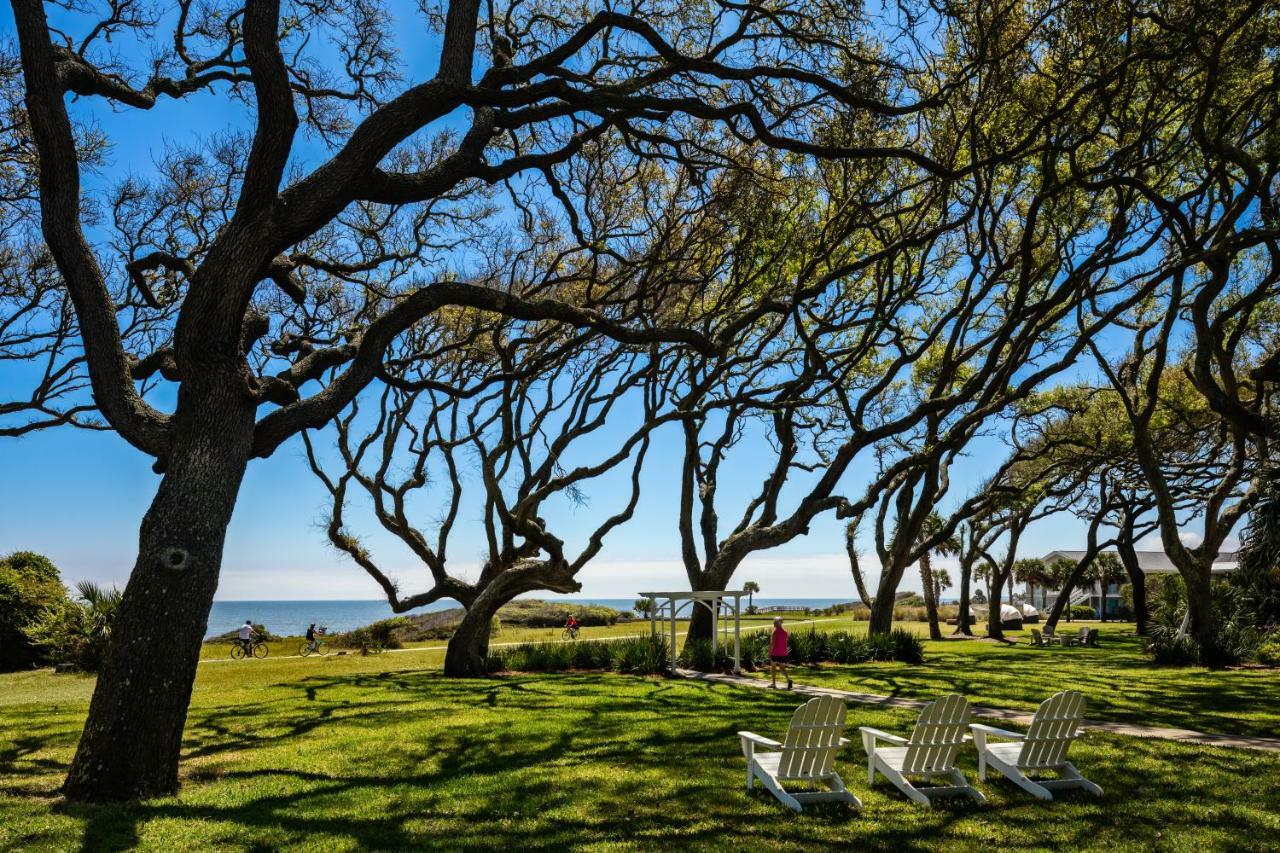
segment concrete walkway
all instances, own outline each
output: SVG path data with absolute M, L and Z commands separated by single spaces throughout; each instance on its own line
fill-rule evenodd
M 1113 722 L 1085 719 L 1084 724 L 1087 729 L 1113 734 L 1147 738 L 1152 738 L 1215 746 L 1280 752 L 1280 739 L 1248 736 L 1208 733 L 1179 728 L 1142 726 Z M 790 692 L 805 697 L 831 696 L 855 703 L 896 709 L 919 710 L 925 705 L 925 701 L 796 684 Z M 763 679 L 716 673 L 706 673 L 678 668 L 676 675 L 688 679 L 749 688 L 769 690 L 769 682 Z M 971 710 L 974 716 L 996 719 L 1004 722 L 1028 725 L 1034 713 L 972 705 Z

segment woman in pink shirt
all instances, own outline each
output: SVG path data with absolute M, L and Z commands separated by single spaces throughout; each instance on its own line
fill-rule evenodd
M 788 644 L 788 633 L 782 626 L 784 621 L 780 616 L 774 619 L 774 627 L 771 638 L 770 656 L 771 666 L 771 688 L 777 688 L 777 672 L 780 666 L 786 681 L 786 689 L 791 689 L 793 685 L 792 681 L 787 672 L 787 665 L 789 649 Z

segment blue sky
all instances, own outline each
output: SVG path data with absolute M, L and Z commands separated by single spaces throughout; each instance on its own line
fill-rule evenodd
M 63 429 L 0 441 L 0 553 L 27 548 L 53 557 L 68 581 L 86 579 L 124 585 L 135 555 L 138 525 L 158 482 L 148 459 L 111 434 Z M 326 496 L 307 470 L 299 439 L 293 439 L 270 459 L 251 463 L 229 533 L 218 599 L 379 598 L 379 589 L 359 569 L 328 547 L 317 523 L 326 513 Z M 674 427 L 660 431 L 645 473 L 643 497 L 634 522 L 611 535 L 601 556 L 580 575 L 584 597 L 627 597 L 642 589 L 685 587 L 673 510 L 678 496 L 679 445 Z M 182 103 L 164 100 L 152 111 L 115 111 L 100 101 L 78 103 L 73 109 L 97 122 L 114 143 L 108 167 L 86 181 L 99 188 L 130 172 L 146 174 L 168 145 L 189 143 L 244 124 L 243 107 L 220 95 L 204 94 Z M 765 597 L 856 597 L 842 546 L 842 524 L 829 515 L 813 523 L 810 534 L 776 550 L 753 557 L 738 571 L 735 584 L 755 579 Z M 405 593 L 419 590 L 426 574 L 410 555 L 365 524 L 354 529 L 400 579 Z M 436 42 L 408 15 L 397 22 L 409 80 L 420 80 L 434 71 Z M 1027 555 L 1081 545 L 1084 526 L 1068 516 L 1041 521 L 1023 538 Z M 615 481 L 594 485 L 588 507 L 560 507 L 555 517 L 560 535 L 571 540 L 582 535 L 588 514 L 618 506 L 623 499 Z M 1004 453 L 998 441 L 980 440 L 952 474 L 957 496 L 972 490 Z M 476 569 L 482 544 L 476 517 L 464 513 L 450 551 L 453 563 Z M 721 481 L 723 495 L 752 488 L 760 480 L 749 453 L 739 453 Z M 8 5 L 0 6 L 0 36 L 14 38 Z M 0 398 L 18 383 L 12 369 L 0 370 Z M 903 587 L 919 589 L 918 576 L 909 572 Z

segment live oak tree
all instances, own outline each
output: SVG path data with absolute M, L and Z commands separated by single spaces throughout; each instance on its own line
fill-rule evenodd
M 1037 396 L 1038 409 L 1023 421 L 1024 443 L 1042 454 L 1042 462 L 1060 466 L 1068 488 L 1057 509 L 1070 513 L 1088 523 L 1083 552 L 1075 562 L 1063 560 L 1042 568 L 1041 580 L 1059 591 L 1045 616 L 1046 629 L 1052 630 L 1065 611 L 1069 620 L 1072 591 L 1091 576 L 1094 562 L 1103 549 L 1119 542 L 1127 529 L 1131 541 L 1154 529 L 1154 525 L 1136 529 L 1141 510 L 1127 518 L 1123 512 L 1136 510 L 1145 491 L 1133 460 L 1132 439 L 1115 396 L 1104 389 L 1063 385 Z M 1104 530 L 1116 529 L 1115 535 L 1103 537 Z
M 478 0 L 458 0 L 418 21 L 439 62 L 427 70 L 401 59 L 391 34 L 394 9 L 380 3 L 181 2 L 157 11 L 138 4 L 69 4 L 50 22 L 42 0 L 13 0 L 25 111 L 10 135 L 28 134 L 37 173 L 38 234 L 10 234 L 10 243 L 44 244 L 60 289 L 42 316 L 62 323 L 52 339 L 58 348 L 72 333 L 97 418 L 154 460 L 162 479 L 140 529 L 139 552 L 64 792 L 74 800 L 126 799 L 174 791 L 185 714 L 228 524 L 247 464 L 341 413 L 379 373 L 386 348 L 436 312 L 453 307 L 569 324 L 631 344 L 676 340 L 710 353 L 715 345 L 692 329 L 665 329 L 647 320 L 644 292 L 576 294 L 562 301 L 552 280 L 526 292 L 469 281 L 465 250 L 504 196 L 563 193 L 553 170 L 594 140 L 614 132 L 639 159 L 678 159 L 708 171 L 733 166 L 733 152 L 761 144 L 803 155 L 900 164 L 927 177 L 947 178 L 958 169 L 947 147 L 921 143 L 910 125 L 1002 58 L 959 26 L 945 67 L 921 44 L 916 58 L 890 54 L 883 32 L 852 10 L 719 4 L 675 9 L 641 3 L 624 12 L 547 4 L 482 7 Z M 105 185 L 86 169 L 84 106 L 105 102 L 114 110 L 200 109 L 217 98 L 243 108 L 227 132 L 161 155 L 153 173 Z M 814 138 L 806 128 L 847 115 L 880 128 L 874 144 Z M 51 421 L 77 417 L 64 408 Z
M 1203 492 L 1205 541 L 1196 549 L 1186 548 L 1177 534 L 1178 515 L 1167 475 L 1159 471 L 1163 448 L 1144 439 L 1156 395 L 1149 389 L 1160 383 L 1171 359 L 1233 434 L 1228 456 L 1254 455 L 1257 461 L 1249 494 L 1265 493 L 1276 476 L 1272 454 L 1278 427 L 1273 401 L 1280 375 L 1280 351 L 1276 346 L 1277 298 L 1280 294 L 1280 217 L 1277 201 L 1280 149 L 1275 143 L 1280 127 L 1280 76 L 1275 72 L 1280 35 L 1274 15 L 1258 15 L 1256 3 L 1229 3 L 1213 11 L 1217 23 L 1206 25 L 1193 7 L 1171 18 L 1164 26 L 1171 30 L 1200 33 L 1194 48 L 1175 57 L 1181 72 L 1169 81 L 1170 106 L 1162 146 L 1185 151 L 1183 169 L 1156 180 L 1144 175 L 1135 182 L 1166 222 L 1168 238 L 1149 264 L 1162 281 L 1159 303 L 1140 319 L 1128 359 L 1132 369 L 1109 372 L 1137 426 L 1136 457 L 1149 480 L 1164 549 L 1187 584 L 1193 633 L 1202 645 L 1211 631 L 1207 567 L 1240 512 L 1227 506 L 1234 482 Z M 1109 352 L 1106 357 L 1125 362 L 1125 355 Z
M 405 361 L 422 366 L 390 378 L 370 416 L 355 405 L 334 423 L 337 458 L 328 465 L 310 437 L 306 444 L 309 462 L 333 499 L 326 530 L 330 542 L 376 580 L 394 611 L 403 612 L 447 597 L 463 604 L 465 612 L 445 651 L 444 674 L 452 676 L 484 675 L 492 620 L 499 609 L 520 594 L 538 591 L 569 593 L 582 589 L 577 575 L 601 549 L 608 534 L 630 519 L 640 497 L 640 474 L 653 432 L 663 424 L 653 374 L 662 365 L 662 352 L 614 346 L 591 336 L 559 334 L 558 330 L 507 324 L 469 333 L 470 343 L 448 340 L 448 350 L 488 349 L 488 359 L 471 352 L 452 362 L 425 352 Z M 407 592 L 347 519 L 354 494 L 362 498 L 379 525 L 420 561 L 430 580 L 420 591 Z M 456 568 L 448 550 L 451 536 L 458 528 L 477 527 L 486 546 L 478 573 Z M 591 520 L 580 542 L 562 539 L 553 518 L 578 505 Z M 617 471 L 624 485 L 614 507 L 590 500 L 592 487 Z
M 1164 551 L 1186 584 L 1191 635 L 1202 648 L 1210 641 L 1214 628 L 1211 595 L 1212 566 L 1229 534 L 1258 498 L 1257 471 L 1266 461 L 1266 441 L 1243 434 L 1210 410 L 1203 397 L 1196 393 L 1186 374 L 1168 360 L 1175 312 L 1168 316 L 1139 318 L 1128 357 L 1116 365 L 1104 364 L 1102 350 L 1095 346 L 1093 350 L 1123 407 L 1133 436 L 1133 457 L 1152 500 Z M 1187 511 L 1197 519 L 1202 533 L 1199 544 L 1190 547 L 1182 538 Z M 1180 301 L 1175 283 L 1172 298 L 1175 304 Z
M 1075 77 L 1008 74 L 1000 78 L 1013 112 L 992 108 L 981 119 L 1006 128 L 1034 126 L 1048 132 L 1031 140 L 1014 132 L 1003 134 L 1026 143 L 1009 147 L 980 132 L 961 141 L 969 161 L 984 164 L 938 188 L 915 218 L 896 217 L 877 230 L 812 231 L 851 241 L 859 252 L 824 266 L 793 262 L 796 292 L 828 294 L 794 319 L 779 313 L 737 375 L 707 362 L 694 363 L 689 376 L 723 371 L 711 397 L 721 402 L 717 416 L 686 421 L 685 463 L 679 521 L 683 561 L 693 589 L 724 589 L 746 554 L 802 536 L 822 512 L 858 518 L 909 472 L 964 446 L 988 420 L 1075 361 L 1092 335 L 1153 295 L 1163 279 L 1132 266 L 1167 238 L 1170 228 L 1146 190 L 1147 183 L 1171 180 L 1179 171 L 1178 150 L 1155 144 L 1167 130 L 1165 113 L 1155 105 L 1165 75 L 1181 73 L 1176 62 L 1165 61 L 1188 36 L 1181 18 L 1168 28 L 1146 23 L 1121 38 L 1106 16 L 1090 22 L 1075 20 L 1067 39 L 1080 38 L 1125 68 L 1113 81 L 1103 69 L 1091 69 L 1086 91 L 1074 90 Z M 1071 103 L 1075 120 L 1053 132 L 1030 116 L 1021 94 L 1044 87 L 1059 93 L 1055 103 Z M 726 500 L 718 479 L 743 454 L 758 468 L 766 448 L 768 466 L 758 488 Z M 889 572 L 874 597 L 881 610 L 891 607 L 896 572 Z M 850 251 L 840 239 L 825 243 L 821 256 Z M 709 620 L 694 621 L 693 635 L 709 631 Z M 1153 47 L 1160 58 L 1144 57 L 1139 44 Z M 871 629 L 888 630 L 883 611 Z M 731 504 L 735 524 L 720 528 Z M 1116 138 L 1151 142 L 1116 147 Z M 999 165 L 987 157 L 993 144 L 1000 150 Z M 854 494 L 849 479 L 861 480 L 867 486 Z M 837 221 L 822 211 L 816 222 Z
M 967 519 L 958 526 L 956 536 L 959 547 L 956 554 L 958 562 L 959 588 L 956 633 L 972 637 L 972 603 L 985 603 L 988 597 L 979 590 L 972 590 L 972 581 L 980 576 L 984 579 L 990 576 L 988 568 L 982 558 L 984 553 L 991 548 L 1003 533 L 1001 519 L 994 514 L 985 513 Z M 981 595 L 980 602 L 976 594 Z

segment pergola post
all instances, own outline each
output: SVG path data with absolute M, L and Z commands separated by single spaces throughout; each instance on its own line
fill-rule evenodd
M 721 599 L 715 598 L 706 604 L 711 611 L 712 619 L 712 653 L 711 657 L 714 666 L 715 659 L 718 648 L 718 637 L 719 615 Z
M 677 670 L 677 653 L 676 644 L 677 640 L 676 633 L 676 602 L 673 597 L 670 601 L 670 614 L 671 618 L 670 635 L 670 648 L 671 668 L 672 674 Z
M 734 600 L 734 675 L 741 675 L 740 664 L 740 597 L 735 595 Z

